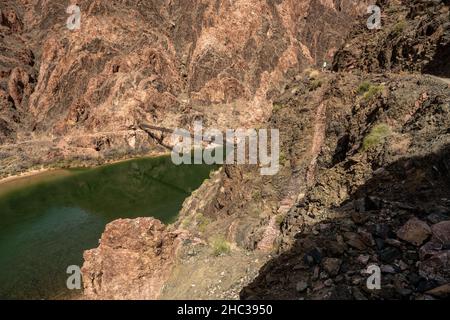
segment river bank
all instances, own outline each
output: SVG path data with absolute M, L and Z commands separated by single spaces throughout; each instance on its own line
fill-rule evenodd
M 61 172 L 68 169 L 81 169 L 94 168 L 109 165 L 121 163 L 141 159 L 154 158 L 171 155 L 169 152 L 153 152 L 143 155 L 137 156 L 108 159 L 99 162 L 98 159 L 85 161 L 85 163 L 80 163 L 80 161 L 70 161 L 62 166 L 58 166 L 57 163 L 53 164 L 41 165 L 41 167 L 37 169 L 35 168 L 31 168 L 22 172 L 3 177 L 0 177 L 0 185 L 14 181 L 23 179 L 56 171 Z
M 185 199 L 208 178 L 213 166 L 202 165 L 194 166 L 175 166 L 168 156 L 155 156 L 147 158 L 119 160 L 93 168 L 69 169 L 56 169 L 34 173 L 0 184 L 0 263 L 4 271 L 0 275 L 0 298 L 11 299 L 62 299 L 78 296 L 67 290 L 65 284 L 68 276 L 66 270 L 69 265 L 83 265 L 83 252 L 97 246 L 100 236 L 109 222 L 120 219 L 143 217 L 153 217 L 167 224 L 175 221 Z

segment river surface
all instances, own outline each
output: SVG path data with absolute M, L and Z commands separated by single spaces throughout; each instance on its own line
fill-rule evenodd
M 78 295 L 80 291 L 69 291 L 66 286 L 67 275 L 66 270 L 69 265 L 82 265 L 82 254 L 84 250 L 96 247 L 106 224 L 118 218 L 131 218 L 149 216 L 157 218 L 168 224 L 175 220 L 185 198 L 189 196 L 193 190 L 197 189 L 215 167 L 204 165 L 185 165 L 175 166 L 169 157 L 159 157 L 135 160 L 89 169 L 75 169 L 52 171 L 34 176 L 26 177 L 0 184 L 0 299 L 54 299 L 67 298 Z

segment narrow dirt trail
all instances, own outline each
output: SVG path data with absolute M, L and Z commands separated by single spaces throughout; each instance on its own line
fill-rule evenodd
M 274 242 L 280 233 L 279 228 L 276 222 L 276 217 L 278 216 L 272 216 L 264 232 L 262 240 L 259 242 L 257 248 L 262 251 L 265 252 L 270 252 L 273 248 Z
M 130 133 L 134 133 L 140 131 L 144 131 L 139 129 L 133 130 L 135 129 L 127 129 L 129 130 L 106 131 L 92 133 L 88 134 L 70 135 L 66 137 L 50 138 L 32 139 L 28 140 L 20 141 L 16 143 L 8 144 L 4 144 L 0 145 L 0 148 L 9 148 L 16 147 L 28 144 L 50 143 L 62 141 L 60 140 L 65 139 L 73 139 L 91 137 L 96 137 L 106 135 L 118 135 Z
M 442 82 L 443 82 L 449 85 L 450 87 L 450 78 L 444 78 L 432 75 L 426 74 L 429 76 L 434 79 L 439 80 Z
M 311 145 L 311 148 L 309 152 L 310 161 L 307 168 L 306 179 L 304 180 L 300 177 L 292 177 L 286 192 L 286 196 L 280 201 L 280 205 L 277 211 L 277 215 L 272 216 L 264 232 L 262 239 L 258 244 L 258 249 L 268 253 L 273 247 L 274 242 L 280 232 L 277 222 L 277 216 L 285 214 L 291 209 L 302 195 L 300 187 L 302 183 L 306 183 L 306 187 L 310 187 L 313 183 L 317 161 L 325 138 L 326 120 L 326 106 L 324 102 L 321 102 L 316 109 L 314 120 L 314 128 Z
M 317 161 L 319 155 L 325 138 L 326 120 L 326 108 L 325 103 L 322 102 L 317 109 L 316 116 L 314 122 L 314 133 L 312 141 L 312 146 L 310 151 L 311 159 L 307 170 L 306 177 L 306 183 L 309 188 L 313 183 Z

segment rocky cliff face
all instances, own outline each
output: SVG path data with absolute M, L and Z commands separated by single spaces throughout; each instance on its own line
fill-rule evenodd
M 225 166 L 187 199 L 177 223 L 167 228 L 152 219 L 117 221 L 108 226 L 97 249 L 86 252 L 83 270 L 85 292 L 89 298 L 232 298 L 381 299 L 385 298 L 424 299 L 448 296 L 448 241 L 449 201 L 448 134 L 450 102 L 448 73 L 449 1 L 377 1 L 383 11 L 381 30 L 367 30 L 365 16 L 368 2 L 339 0 L 269 1 L 78 1 L 82 14 L 81 30 L 71 31 L 65 27 L 65 1 L 6 1 L 1 4 L 0 94 L 0 137 L 3 174 L 14 171 L 16 162 L 26 168 L 32 165 L 76 158 L 102 159 L 161 150 L 138 126 L 141 120 L 167 127 L 189 127 L 194 119 L 203 119 L 205 124 L 217 127 L 260 126 L 280 128 L 281 141 L 280 173 L 264 178 L 254 166 Z M 382 270 L 382 291 L 366 290 L 364 270 L 373 263 Z M 332 62 L 333 72 L 313 70 L 324 61 Z
M 280 248 L 279 255 L 264 266 L 255 280 L 241 291 L 241 299 L 429 299 L 449 297 L 449 276 L 448 243 L 450 216 L 448 185 L 448 136 L 450 92 L 449 79 L 445 77 L 447 63 L 436 58 L 448 51 L 448 25 L 449 6 L 445 1 L 416 1 L 408 2 L 386 1 L 384 9 L 386 15 L 383 28 L 378 31 L 371 31 L 360 26 L 335 56 L 334 67 L 338 72 L 317 77 L 318 81 L 294 82 L 295 92 L 281 97 L 277 103 L 283 106 L 271 119 L 279 124 L 315 110 L 317 123 L 313 130 L 315 136 L 307 150 L 318 150 L 317 157 L 300 175 L 307 187 L 299 196 L 280 224 L 281 234 L 276 243 Z M 371 291 L 366 283 L 369 276 L 366 272 L 369 266 L 377 266 L 381 272 L 381 289 Z M 298 106 L 309 106 L 311 91 L 320 96 L 319 102 L 302 110 Z M 413 71 L 434 72 L 441 77 L 408 72 Z M 295 140 L 288 144 L 288 150 L 298 150 Z M 430 37 L 424 37 L 421 30 L 428 30 Z M 439 66 L 439 73 L 430 66 Z M 303 119 L 300 131 L 306 127 Z M 321 144 L 318 149 L 314 147 L 315 142 Z M 403 28 L 396 27 L 400 20 Z M 290 157 L 291 166 L 296 158 Z
M 363 3 L 355 4 L 351 1 L 304 0 L 300 1 L 163 1 L 76 1 L 81 10 L 81 29 L 72 31 L 66 27 L 68 1 L 7 1 L 1 3 L 1 74 L 0 142 L 4 144 L 2 148 L 4 173 L 25 169 L 11 165 L 11 159 L 16 158 L 22 167 L 77 158 L 86 159 L 101 159 L 151 151 L 158 148 L 137 126 L 143 121 L 172 128 L 177 126 L 190 127 L 193 119 L 203 119 L 205 124 L 222 128 L 252 125 L 263 122 L 270 116 L 273 91 L 282 88 L 289 76 L 305 66 L 331 60 L 332 54 L 341 43 L 353 17 L 364 13 Z M 24 147 L 19 155 L 13 151 L 18 144 Z
M 169 275 L 175 259 L 177 249 L 184 236 L 180 233 L 170 231 L 158 220 L 151 218 L 140 218 L 131 220 L 117 220 L 107 225 L 100 241 L 100 247 L 84 252 L 83 281 L 85 298 L 120 299 L 155 299 L 159 297 L 161 288 Z
M 240 298 L 337 299 L 428 299 L 448 296 L 448 228 L 450 208 L 448 201 L 448 165 L 449 83 L 445 77 L 426 76 L 408 71 L 430 71 L 446 48 L 447 28 L 436 23 L 448 15 L 448 6 L 444 1 L 403 3 L 398 1 L 380 1 L 384 11 L 383 29 L 371 31 L 366 29 L 364 19 L 357 23 L 345 43 L 334 56 L 333 73 L 309 70 L 296 74 L 282 90 L 275 91 L 273 108 L 267 126 L 281 128 L 281 170 L 274 177 L 261 177 L 255 167 L 226 166 L 209 180 L 186 201 L 175 226 L 205 240 L 179 254 L 177 262 L 162 291 L 162 297 L 235 298 L 240 289 Z M 378 265 L 382 273 L 382 290 L 367 289 L 365 271 L 369 265 Z M 232 245 L 231 252 L 215 257 L 210 251 L 217 233 Z M 399 48 L 408 48 L 412 45 L 425 48 L 423 55 L 430 60 L 418 59 L 417 53 L 398 58 Z M 384 63 L 373 63 L 372 58 L 382 53 L 392 57 Z M 423 37 L 419 31 L 421 25 L 430 25 L 431 37 Z M 392 30 L 396 30 L 394 47 L 390 41 Z M 404 28 L 394 26 L 405 18 Z M 189 275 L 190 282 L 182 281 Z M 226 272 L 232 265 L 233 272 Z M 400 73 L 385 73 L 389 70 Z
M 344 47 L 338 53 L 335 58 L 333 68 L 335 70 L 345 70 L 358 69 L 370 72 L 395 71 L 417 71 L 446 77 L 450 77 L 450 14 L 448 9 L 449 1 L 422 1 L 378 1 L 385 7 L 389 6 L 389 14 L 383 14 L 382 29 L 378 32 L 368 33 L 364 25 L 357 26 L 349 35 Z
M 306 147 L 307 153 L 315 149 L 314 142 L 321 143 L 316 161 L 301 158 L 297 185 L 306 186 L 280 222 L 280 235 L 275 242 L 281 254 L 264 265 L 255 281 L 241 292 L 241 298 L 332 299 L 416 299 L 431 298 L 434 294 L 428 291 L 445 284 L 450 280 L 445 274 L 447 251 L 445 241 L 438 244 L 433 252 L 428 251 L 437 235 L 432 228 L 442 230 L 441 220 L 449 222 L 448 185 L 448 138 L 446 132 L 449 119 L 449 86 L 443 81 L 419 75 L 380 75 L 339 73 L 323 76 L 321 88 L 314 90 L 321 98 L 321 104 L 308 107 L 303 95 L 286 97 L 278 102 L 284 107 L 273 116 L 275 121 L 285 123 L 295 117 L 306 117 L 321 124 L 313 127 L 313 137 L 306 144 L 293 141 L 286 146 L 288 151 Z M 364 272 L 371 264 L 382 268 L 382 290 L 368 290 Z M 308 91 L 311 83 L 295 84 L 300 92 Z M 305 137 L 304 130 L 312 130 L 305 127 L 291 131 L 296 135 Z M 323 117 L 314 117 L 322 108 L 326 109 Z M 288 164 L 299 163 L 291 155 Z M 299 105 L 306 106 L 306 110 L 300 112 Z M 431 266 L 425 272 L 424 265 Z M 365 83 L 370 83 L 366 92 Z M 420 253 L 427 251 L 430 255 Z

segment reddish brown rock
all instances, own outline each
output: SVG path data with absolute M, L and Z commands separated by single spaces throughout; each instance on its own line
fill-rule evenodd
M 431 228 L 433 235 L 433 237 L 444 245 L 446 244 L 450 244 L 450 221 L 443 221 L 433 225 Z
M 427 294 L 440 298 L 445 298 L 450 297 L 450 283 L 448 283 L 430 290 L 426 292 Z
M 325 258 L 322 262 L 323 267 L 324 269 L 329 275 L 334 276 L 338 274 L 342 261 L 342 260 L 335 258 Z
M 406 222 L 397 232 L 397 236 L 401 239 L 405 241 L 409 242 L 416 246 L 420 246 L 431 234 L 431 229 L 426 222 L 420 220 L 416 218 L 412 218 Z
M 366 246 L 361 238 L 357 233 L 347 232 L 345 233 L 344 234 L 344 238 L 347 240 L 347 244 L 359 250 L 363 250 L 366 249 Z
M 421 260 L 425 260 L 425 259 L 429 258 L 435 254 L 439 253 L 443 247 L 441 242 L 433 238 L 433 239 L 427 242 L 422 246 L 420 247 L 419 252 L 419 256 Z
M 218 1 L 121 1 L 117 3 L 100 0 L 70 1 L 81 9 L 81 29 L 70 31 L 66 26 L 68 1 L 5 0 L 0 3 L 0 88 L 7 88 L 4 84 L 17 67 L 26 72 L 12 75 L 7 99 L 0 99 L 0 118 L 9 123 L 8 130 L 2 130 L 0 139 L 18 143 L 26 141 L 32 145 L 22 150 L 21 157 L 54 161 L 57 157 L 70 159 L 82 153 L 92 159 L 118 154 L 143 153 L 156 149 L 156 142 L 139 129 L 138 124 L 143 121 L 169 128 L 181 127 L 189 129 L 194 118 L 202 118 L 206 124 L 220 129 L 257 126 L 269 118 L 274 97 L 291 77 L 307 67 L 321 65 L 325 61 L 331 62 L 333 52 L 340 46 L 347 31 L 356 17 L 366 14 L 366 1 L 356 2 L 350 0 L 332 1 L 258 1 L 254 0 Z M 99 149 L 94 138 L 78 139 L 98 134 L 114 142 Z M 142 134 L 146 139 L 139 139 L 130 146 L 126 138 L 129 134 Z M 167 144 L 171 136 L 164 135 L 161 140 Z M 21 167 L 32 165 L 23 160 Z M 19 112 L 13 108 L 27 111 Z
M 442 249 L 450 244 L 450 221 L 443 221 L 433 225 L 431 228 L 432 232 L 432 236 L 431 240 L 426 243 L 420 248 L 419 252 L 420 260 L 424 260 L 433 256 L 434 255 L 439 253 Z
M 434 255 L 430 258 L 424 261 L 419 263 L 419 274 L 427 279 L 431 279 L 436 281 L 441 284 L 444 284 L 450 282 L 450 251 L 442 251 Z
M 169 275 L 175 258 L 180 238 L 178 233 L 169 231 L 160 221 L 153 218 L 139 218 L 135 219 L 119 219 L 108 224 L 101 238 L 99 248 L 85 251 L 84 256 L 85 261 L 82 268 L 84 292 L 87 298 L 100 299 L 154 299 L 158 298 L 162 285 Z
M 4 26 L 8 28 L 13 31 L 21 31 L 23 28 L 23 24 L 16 12 L 16 11 L 11 8 L 6 8 L 2 10 L 0 9 L 0 26 Z
M 30 77 L 28 73 L 24 70 L 20 68 L 14 68 L 11 72 L 8 84 L 9 94 L 13 101 L 16 108 L 20 108 L 24 97 L 29 97 L 33 91 L 34 87 L 30 82 Z
M 450 63 L 448 59 L 448 48 L 450 41 L 450 29 L 448 13 L 449 1 L 398 1 L 389 0 L 376 2 L 381 6 L 383 14 L 387 11 L 387 6 L 396 11 L 395 16 L 390 18 L 383 17 L 381 30 L 369 30 L 365 23 L 355 28 L 351 38 L 336 54 L 333 66 L 335 70 L 344 70 L 359 69 L 370 72 L 397 71 L 415 71 L 448 77 L 450 73 Z M 408 59 L 404 54 L 408 51 Z M 428 28 L 423 28 L 424 24 Z

